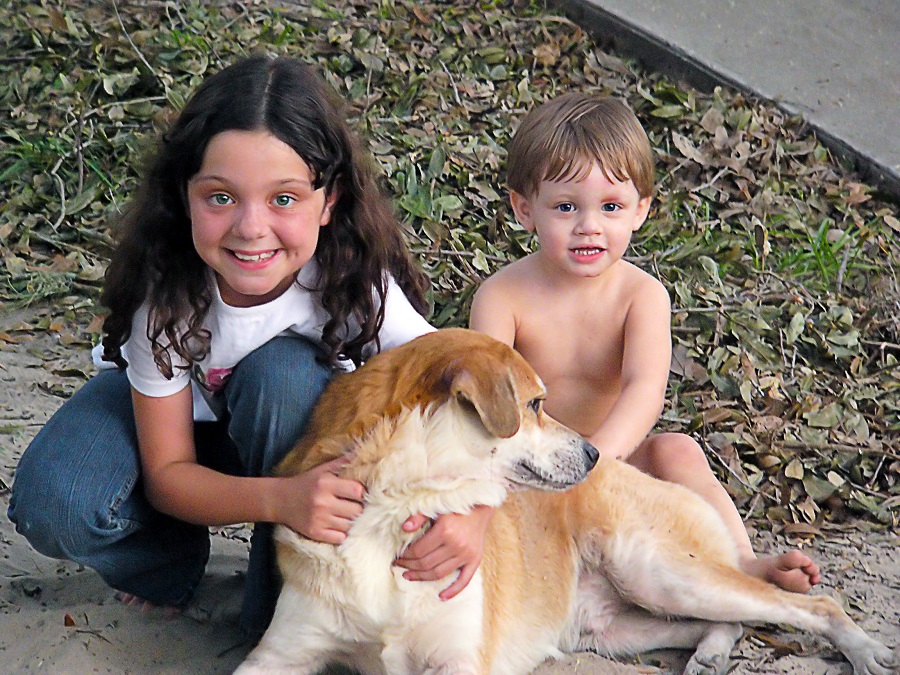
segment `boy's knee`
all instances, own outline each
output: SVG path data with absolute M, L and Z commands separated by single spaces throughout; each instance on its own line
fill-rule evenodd
M 655 469 L 654 473 L 660 477 L 664 477 L 673 471 L 697 470 L 701 471 L 709 467 L 705 454 L 701 446 L 692 438 L 684 434 L 674 433 L 667 433 L 654 436 L 651 440 L 648 450 L 650 457 L 650 462 Z

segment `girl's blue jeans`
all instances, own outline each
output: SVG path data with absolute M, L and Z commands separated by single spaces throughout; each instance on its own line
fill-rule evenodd
M 8 517 L 37 551 L 50 557 L 73 560 L 97 571 L 112 588 L 132 594 L 160 606 L 182 606 L 191 598 L 203 574 L 210 553 L 209 529 L 170 517 L 153 509 L 144 496 L 129 382 L 124 371 L 108 370 L 94 376 L 52 416 L 24 453 L 14 475 Z M 232 475 L 261 476 L 269 473 L 301 436 L 313 406 L 333 373 L 314 344 L 300 337 L 276 337 L 239 362 L 225 387 L 227 418 L 216 423 L 195 423 L 198 462 Z M 240 621 L 242 629 L 257 638 L 269 624 L 279 589 L 272 537 L 272 524 L 254 525 Z

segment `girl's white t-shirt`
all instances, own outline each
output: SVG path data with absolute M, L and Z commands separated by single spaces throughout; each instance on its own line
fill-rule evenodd
M 298 272 L 297 282 L 275 300 L 253 307 L 235 307 L 228 305 L 221 299 L 217 284 L 212 278 L 213 300 L 203 325 L 211 334 L 209 354 L 202 361 L 188 363 L 170 350 L 174 376 L 169 380 L 160 372 L 154 361 L 147 333 L 149 307 L 145 302 L 134 315 L 131 336 L 121 350 L 128 364 L 126 371 L 131 384 L 138 392 L 151 397 L 169 396 L 191 384 L 194 403 L 194 420 L 199 421 L 217 420 L 223 410 L 224 402 L 220 393 L 234 368 L 244 357 L 276 336 L 296 334 L 307 338 L 320 345 L 324 326 L 329 316 L 321 303 L 321 293 L 312 289 L 317 288 L 319 273 L 315 261 L 311 260 Z M 390 278 L 385 303 L 385 319 L 379 335 L 380 350 L 387 350 L 435 329 L 415 310 L 397 283 Z M 94 349 L 94 361 L 100 368 L 113 365 L 101 361 L 102 347 Z M 343 369 L 353 369 L 350 361 L 340 364 Z M 359 326 L 352 322 L 351 333 L 358 334 Z M 374 342 L 364 358 L 370 357 L 375 351 Z

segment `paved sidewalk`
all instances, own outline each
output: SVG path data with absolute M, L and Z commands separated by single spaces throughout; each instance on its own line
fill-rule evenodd
M 597 37 L 600 43 L 639 59 L 652 69 L 685 79 L 705 91 L 723 83 L 774 102 L 792 114 L 801 113 L 825 144 L 854 162 L 864 178 L 900 200 L 900 0 L 557 0 L 552 3 Z

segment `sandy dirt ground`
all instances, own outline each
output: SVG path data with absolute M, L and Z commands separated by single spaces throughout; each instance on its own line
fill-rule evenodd
M 76 372 L 90 370 L 87 349 L 77 349 L 25 332 L 9 332 L 18 317 L 0 319 L 0 335 L 14 336 L 15 342 L 0 341 L 0 562 L 0 670 L 4 673 L 230 673 L 250 649 L 236 628 L 247 548 L 245 528 L 228 528 L 214 533 L 212 559 L 197 596 L 184 614 L 173 619 L 120 604 L 95 572 L 68 562 L 52 560 L 37 554 L 17 532 L 5 516 L 16 462 L 31 438 L 70 392 L 83 381 Z M 816 591 L 836 596 L 865 630 L 889 645 L 900 645 L 900 535 L 857 524 L 829 531 L 805 544 L 822 568 L 825 581 Z M 852 671 L 832 645 L 793 631 L 748 629 L 733 655 L 733 673 L 836 675 Z M 546 663 L 535 671 L 541 675 L 681 672 L 688 654 L 680 652 L 652 653 L 626 663 L 616 663 L 591 654 L 577 654 L 560 661 Z M 759 552 L 783 550 L 796 544 L 764 534 L 754 537 Z

